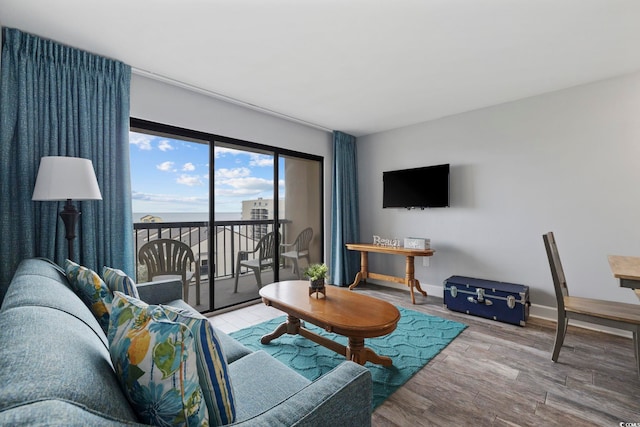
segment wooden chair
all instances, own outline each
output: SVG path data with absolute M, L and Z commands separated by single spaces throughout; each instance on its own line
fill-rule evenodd
M 261 238 L 253 251 L 239 251 L 237 255 L 237 260 L 236 264 L 234 293 L 237 292 L 238 281 L 241 267 L 245 267 L 252 270 L 255 276 L 257 285 L 259 289 L 262 287 L 261 274 L 262 270 L 270 267 L 275 268 L 278 260 L 276 257 L 276 232 L 270 232 Z M 257 254 L 257 256 L 249 260 L 249 254 Z M 278 242 L 280 239 L 280 233 L 277 232 Z
M 138 255 L 138 262 L 147 267 L 149 281 L 161 280 L 180 277 L 183 284 L 183 292 L 185 301 L 189 302 L 189 284 L 195 276 L 196 292 L 196 305 L 200 305 L 200 275 L 198 265 L 198 261 L 190 247 L 186 244 L 180 241 L 172 239 L 158 239 L 145 243 L 140 249 Z
M 633 344 L 635 352 L 637 374 L 640 376 L 640 305 L 622 303 L 596 299 L 569 296 L 569 294 L 556 243 L 553 233 L 549 232 L 543 236 L 552 276 L 557 300 L 557 313 L 558 317 L 555 341 L 552 356 L 552 361 L 557 362 L 567 329 L 569 319 L 598 324 L 604 326 L 631 331 L 633 335 Z
M 310 264 L 309 246 L 313 236 L 313 229 L 309 226 L 300 232 L 293 243 L 287 244 L 281 244 L 281 257 L 291 260 L 292 264 L 292 272 L 297 275 L 300 280 L 302 276 L 299 266 L 298 260 L 303 258 L 307 260 L 307 264 Z M 292 248 L 292 250 L 287 251 L 287 248 Z

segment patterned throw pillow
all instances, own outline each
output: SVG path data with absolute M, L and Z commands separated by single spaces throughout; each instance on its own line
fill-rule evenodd
M 115 291 L 109 333 L 111 358 L 129 399 L 143 422 L 155 424 L 171 425 L 194 422 L 212 426 L 232 423 L 235 418 L 232 389 L 227 373 L 227 366 L 213 329 L 206 319 L 194 317 L 191 313 L 164 306 L 150 306 L 139 300 Z M 159 384 L 163 379 L 157 372 L 163 372 L 162 377 L 166 377 L 162 366 L 173 366 L 176 362 L 170 363 L 179 348 L 189 369 L 188 382 L 186 372 L 181 383 L 177 381 Z M 181 336 L 175 336 L 179 329 Z
M 109 330 L 109 349 L 112 361 L 122 387 L 135 412 L 143 423 L 166 426 L 179 426 L 208 425 L 208 415 L 198 377 L 194 338 L 188 327 L 180 323 L 167 321 L 162 314 L 160 306 L 150 306 L 137 299 L 128 297 L 119 292 L 115 292 L 112 307 L 111 324 Z
M 118 291 L 135 298 L 139 298 L 139 296 L 135 282 L 121 270 L 104 266 L 102 276 L 111 293 Z
M 87 268 L 67 259 L 65 263 L 65 271 L 68 278 L 73 289 L 90 309 L 98 321 L 105 333 L 108 331 L 109 321 L 109 315 L 111 310 L 112 294 L 99 275 L 92 270 Z
M 189 311 L 167 306 L 162 306 L 164 314 L 168 320 L 185 324 L 189 327 L 196 340 L 197 355 L 199 378 L 208 410 L 210 425 L 224 425 L 234 423 L 236 415 L 234 395 L 230 379 L 228 375 L 228 366 L 217 336 L 208 320 Z

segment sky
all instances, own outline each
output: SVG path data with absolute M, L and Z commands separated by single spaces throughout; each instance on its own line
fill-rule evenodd
M 134 213 L 191 212 L 209 212 L 209 184 L 211 177 L 209 166 L 209 145 L 134 132 L 130 132 L 130 158 L 131 170 L 132 208 Z M 213 179 L 215 184 L 214 190 L 215 212 L 241 212 L 241 201 L 260 198 L 273 199 L 273 156 L 219 147 L 215 147 Z M 284 178 L 284 168 L 280 167 L 279 187 L 283 198 Z

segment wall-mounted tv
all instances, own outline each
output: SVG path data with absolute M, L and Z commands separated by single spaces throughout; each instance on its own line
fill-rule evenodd
M 426 208 L 449 207 L 449 172 L 450 168 L 449 164 L 383 172 L 383 208 Z

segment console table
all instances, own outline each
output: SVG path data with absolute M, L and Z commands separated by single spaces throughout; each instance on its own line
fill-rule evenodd
M 350 290 L 356 287 L 361 281 L 365 281 L 369 278 L 393 282 L 403 284 L 410 288 L 411 299 L 413 304 L 415 304 L 414 288 L 420 292 L 424 297 L 428 295 L 421 287 L 419 281 L 415 278 L 414 257 L 419 256 L 431 256 L 436 252 L 431 249 L 411 249 L 400 247 L 392 247 L 361 243 L 349 243 L 345 246 L 350 250 L 360 251 L 361 255 L 361 269 L 356 275 L 354 282 L 349 287 Z M 402 255 L 406 257 L 405 272 L 405 277 L 399 277 L 370 272 L 368 270 L 368 252 L 382 253 L 396 255 Z

